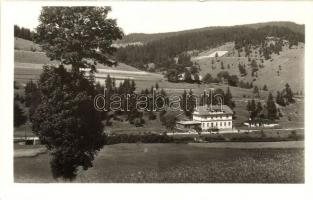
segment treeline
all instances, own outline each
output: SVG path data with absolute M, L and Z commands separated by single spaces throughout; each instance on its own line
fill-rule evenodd
M 250 119 L 253 121 L 268 120 L 273 121 L 282 117 L 282 114 L 277 104 L 281 106 L 286 106 L 290 104 L 295 103 L 295 101 L 293 97 L 293 93 L 288 83 L 287 83 L 282 91 L 277 91 L 276 100 L 270 91 L 268 98 L 266 102 L 266 105 L 263 106 L 261 102 L 257 102 L 253 99 L 250 101 L 248 101 L 247 108 L 250 114 Z M 264 84 L 263 90 L 267 90 L 267 86 L 265 85 Z M 255 89 L 257 88 L 256 86 Z
M 280 110 L 277 107 L 275 103 L 274 97 L 273 97 L 272 93 L 269 93 L 268 98 L 266 102 L 266 105 L 262 105 L 262 104 L 260 101 L 256 102 L 253 98 L 251 101 L 249 100 L 247 105 L 247 109 L 249 113 L 249 117 L 252 123 L 259 122 L 257 123 L 272 122 L 280 118 L 281 116 Z
M 243 27 L 227 27 L 188 33 L 189 32 L 183 34 L 157 40 L 148 43 L 142 46 L 130 46 L 119 48 L 115 54 L 118 61 L 134 66 L 138 68 L 148 63 L 154 63 L 155 65 L 156 71 L 160 71 L 167 70 L 168 68 L 167 62 L 182 53 L 192 50 L 203 50 L 221 45 L 226 42 L 235 41 L 235 49 L 244 51 L 244 48 L 248 49 L 252 45 L 263 45 L 262 51 L 263 50 L 267 52 L 261 54 L 267 55 L 269 52 L 269 48 L 265 48 L 266 38 L 270 36 L 277 37 L 288 40 L 291 45 L 300 42 L 304 42 L 304 36 L 303 34 L 291 31 L 289 28 L 272 26 L 266 26 L 258 29 Z
M 183 53 L 178 55 L 178 57 L 177 62 L 173 59 L 161 62 L 166 65 L 164 66 L 168 66 L 169 69 L 165 68 L 162 70 L 166 70 L 166 72 L 165 77 L 171 82 L 176 82 L 181 81 L 191 83 L 197 82 L 195 83 L 200 83 L 200 79 L 199 72 L 200 67 L 197 63 L 193 63 L 191 60 L 191 56 L 185 53 Z
M 240 86 L 239 83 L 239 79 L 237 75 L 231 75 L 226 71 L 220 71 L 215 78 L 209 73 L 208 73 L 203 77 L 202 82 L 203 83 L 209 84 L 212 83 L 226 83 L 231 86 L 235 87 Z
M 34 33 L 34 32 L 27 28 L 21 27 L 17 26 L 19 25 L 14 25 L 14 37 L 18 37 L 23 39 L 32 41 L 32 40 Z

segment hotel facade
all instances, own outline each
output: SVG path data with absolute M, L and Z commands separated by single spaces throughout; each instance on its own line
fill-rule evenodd
M 233 126 L 233 111 L 226 105 L 212 105 L 208 106 L 206 105 L 204 106 L 200 106 L 196 107 L 193 113 L 192 120 L 190 121 L 181 121 L 177 122 L 176 128 L 179 130 L 186 131 L 190 130 L 195 129 L 196 126 L 200 127 L 203 132 L 217 131 L 222 130 L 232 130 Z

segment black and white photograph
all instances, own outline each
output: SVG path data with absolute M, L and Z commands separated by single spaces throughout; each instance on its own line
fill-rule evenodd
M 208 188 L 213 183 L 263 183 L 306 184 L 306 164 L 307 138 L 306 120 L 308 116 L 305 85 L 307 68 L 307 49 L 309 38 L 308 32 L 309 11 L 313 11 L 312 2 L 244 2 L 180 1 L 175 2 L 159 1 L 133 1 L 115 2 L 111 1 L 83 2 L 29 2 L 16 1 L 6 6 L 7 21 L 2 18 L 2 23 L 7 29 L 1 29 L 1 34 L 12 38 L 3 42 L 10 45 L 3 56 L 12 54 L 9 67 L 11 74 L 2 75 L 9 78 L 10 84 L 2 87 L 9 87 L 10 96 L 0 95 L 10 103 L 7 107 L 13 113 L 5 118 L 11 132 L 0 133 L 8 137 L 12 151 L 10 155 L 13 184 L 28 183 L 160 183 L 206 183 Z

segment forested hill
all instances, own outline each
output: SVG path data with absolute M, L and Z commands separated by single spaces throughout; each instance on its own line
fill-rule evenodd
M 128 35 L 127 35 L 121 40 L 117 41 L 118 44 L 139 43 L 145 44 L 152 41 L 157 40 L 163 39 L 163 38 L 175 36 L 187 33 L 193 33 L 212 30 L 222 28 L 230 28 L 226 26 L 214 26 L 212 27 L 207 27 L 195 29 L 180 31 L 175 32 L 157 33 L 150 34 L 140 33 L 132 33 Z M 280 22 L 271 22 L 259 23 L 242 25 L 232 26 L 235 27 L 244 27 L 258 29 L 256 28 L 261 28 L 265 26 L 271 26 L 284 27 L 288 28 L 293 31 L 299 33 L 304 34 L 304 25 L 300 25 L 292 22 L 278 21 Z
M 174 32 L 156 33 L 147 34 L 145 33 L 132 33 L 127 35 L 123 37 L 123 39 L 116 42 L 118 44 L 123 44 L 140 43 L 144 44 L 157 40 L 163 39 L 169 37 L 175 36 L 187 33 L 191 33 L 208 30 L 213 30 L 219 28 L 223 28 L 221 27 L 206 27 L 204 28 L 195 29 L 180 31 Z
M 227 42 L 235 42 L 235 49 L 239 51 L 247 52 L 246 57 L 253 47 L 260 47 L 260 54 L 265 60 L 270 59 L 270 55 L 273 53 L 280 53 L 283 41 L 288 41 L 290 47 L 299 43 L 297 42 L 304 42 L 304 35 L 303 31 L 298 31 L 302 28 L 293 29 L 283 26 L 269 25 L 265 24 L 257 24 L 246 26 L 238 26 L 213 28 L 209 30 L 202 30 L 197 32 L 191 31 L 172 36 L 166 37 L 158 40 L 154 40 L 142 46 L 128 46 L 119 48 L 115 55 L 118 61 L 123 62 L 144 70 L 144 66 L 149 63 L 154 63 L 157 71 L 167 70 L 173 59 L 182 53 L 195 50 L 205 50 L 225 44 Z M 270 45 L 266 43 L 267 37 L 274 37 L 280 40 L 274 44 Z

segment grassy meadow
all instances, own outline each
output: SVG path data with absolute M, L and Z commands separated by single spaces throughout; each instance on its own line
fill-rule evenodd
M 304 149 L 241 149 L 207 148 L 197 147 L 186 144 L 139 144 L 121 144 L 105 146 L 98 154 L 94 162 L 94 166 L 87 171 L 79 170 L 78 176 L 74 182 L 129 183 L 304 183 Z M 14 172 L 15 182 L 64 182 L 64 180 L 55 180 L 51 175 L 49 163 L 50 158 L 49 154 L 45 153 L 34 157 L 14 158 Z

